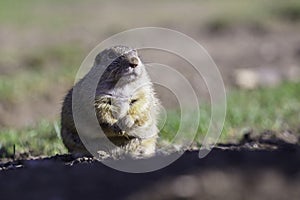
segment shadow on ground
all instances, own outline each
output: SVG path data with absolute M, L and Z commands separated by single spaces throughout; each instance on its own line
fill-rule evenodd
M 297 140 L 293 143 L 283 140 L 271 133 L 267 132 L 257 137 L 247 134 L 239 144 L 221 144 L 214 148 L 208 156 L 202 159 L 198 158 L 198 151 L 187 151 L 176 161 L 163 169 L 153 172 L 141 174 L 132 174 L 117 171 L 106 166 L 94 159 L 85 157 L 75 158 L 70 155 L 58 155 L 53 157 L 30 160 L 18 160 L 0 164 L 0 199 L 110 199 L 300 199 L 300 147 Z M 155 156 L 154 161 L 159 158 Z

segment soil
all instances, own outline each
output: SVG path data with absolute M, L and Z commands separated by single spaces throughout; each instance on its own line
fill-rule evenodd
M 99 161 L 91 157 L 75 157 L 71 155 L 58 155 L 46 158 L 39 158 L 23 159 L 5 162 L 0 162 L 0 199 L 101 199 L 300 199 L 300 153 L 299 138 L 289 132 L 281 134 L 268 131 L 256 136 L 249 132 L 239 143 L 227 144 L 218 144 L 203 160 L 198 157 L 199 150 L 188 150 L 175 162 L 164 168 L 153 172 L 136 174 L 121 172 L 106 166 Z M 148 160 L 152 161 L 161 158 L 162 154 Z M 140 162 L 144 160 L 131 160 L 131 162 Z M 165 159 L 173 155 L 164 155 Z

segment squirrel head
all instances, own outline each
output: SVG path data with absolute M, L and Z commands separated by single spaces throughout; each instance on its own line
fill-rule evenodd
M 125 46 L 117 45 L 119 46 L 114 46 L 105 50 L 101 52 L 96 56 L 94 66 L 99 67 L 106 67 L 100 81 L 125 82 L 131 82 L 135 80 L 141 76 L 144 70 L 144 66 L 140 59 L 136 50 L 132 48 Z

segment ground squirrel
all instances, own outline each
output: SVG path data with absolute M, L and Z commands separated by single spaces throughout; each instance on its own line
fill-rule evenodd
M 154 92 L 153 85 L 143 63 L 141 61 L 136 50 L 125 46 L 114 46 L 114 47 L 106 49 L 98 54 L 95 59 L 94 64 L 90 71 L 102 69 L 104 71 L 102 75 L 98 80 L 97 88 L 95 92 L 94 106 L 97 119 L 104 133 L 111 142 L 115 144 L 117 148 L 134 155 L 139 155 L 146 156 L 153 155 L 155 151 L 156 142 L 158 135 L 157 121 L 160 103 Z M 73 153 L 86 153 L 87 151 L 79 137 L 75 125 L 72 110 L 72 96 L 74 88 L 80 87 L 80 80 L 68 93 L 64 100 L 61 115 L 61 134 L 63 142 L 69 151 Z M 87 79 L 88 73 L 83 79 Z M 107 67 L 105 71 L 102 67 Z

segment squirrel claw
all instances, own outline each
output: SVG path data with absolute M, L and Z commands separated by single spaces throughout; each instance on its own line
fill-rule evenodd
M 129 136 L 127 135 L 125 131 L 122 131 L 120 132 L 122 136 L 127 137 L 125 138 L 129 140 Z

